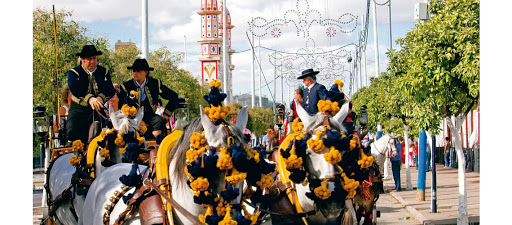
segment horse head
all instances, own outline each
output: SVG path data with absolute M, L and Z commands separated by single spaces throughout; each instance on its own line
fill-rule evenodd
M 334 192 L 336 186 L 334 180 L 335 174 L 340 172 L 339 167 L 326 160 L 325 155 L 330 154 L 330 148 L 325 146 L 321 149 L 311 149 L 309 143 L 305 153 L 304 162 L 304 168 L 308 174 L 307 180 L 310 181 L 308 187 L 303 187 L 301 184 L 296 186 L 298 191 L 310 192 L 312 193 L 315 186 L 313 182 L 317 182 L 316 187 L 319 182 L 328 182 L 327 188 Z M 342 133 L 347 130 L 341 124 L 348 114 L 349 108 L 349 101 L 346 101 L 335 115 L 331 117 L 321 112 L 311 116 L 303 109 L 301 105 L 297 103 L 297 113 L 304 126 L 302 131 L 307 131 L 312 134 L 310 139 L 321 141 L 321 138 L 316 136 L 319 134 L 325 137 L 327 132 Z M 299 198 L 305 211 L 312 209 L 320 209 L 321 212 L 324 218 L 331 220 L 337 218 L 340 214 L 344 207 L 344 199 L 340 201 L 330 198 L 320 201 L 313 201 L 310 199 L 306 198 L 304 193 L 300 193 Z M 330 129 L 324 127 L 328 124 Z M 301 198 L 303 194 L 305 198 Z
M 229 135 L 232 135 L 235 143 L 240 144 L 244 143 L 243 138 L 243 132 L 246 126 L 248 120 L 248 116 L 247 107 L 244 107 L 239 111 L 236 123 L 232 124 L 225 122 L 218 124 L 213 123 L 210 118 L 205 114 L 203 106 L 200 106 L 200 113 L 201 123 L 204 129 L 205 133 L 205 137 L 209 146 L 214 147 L 227 147 L 228 145 L 227 140 Z M 228 129 L 230 133 L 228 133 Z
M 109 115 L 113 125 L 114 129 L 126 133 L 130 131 L 134 131 L 138 130 L 143 117 L 144 117 L 144 107 L 142 106 L 137 112 L 137 113 L 134 118 L 131 118 L 127 115 L 123 113 L 116 113 L 112 107 L 113 106 L 109 106 Z

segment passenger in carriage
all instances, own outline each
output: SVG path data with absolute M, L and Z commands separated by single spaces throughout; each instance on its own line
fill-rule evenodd
M 121 112 L 119 110 L 119 106 L 120 98 L 119 100 L 120 91 L 121 89 L 119 84 L 118 83 L 114 83 L 113 85 L 115 92 L 114 96 L 108 101 L 104 104 L 106 111 L 106 115 L 110 116 L 109 113 L 109 108 L 111 105 L 115 113 Z
M 304 101 L 304 108 L 309 115 L 315 115 L 319 111 L 317 104 L 319 100 L 325 100 L 325 96 L 323 90 L 326 90 L 325 86 L 316 82 L 316 76 L 319 72 L 312 69 L 307 69 L 302 72 L 302 75 L 296 79 L 303 79 L 304 89 L 303 93 Z
M 60 142 L 60 140 L 65 140 L 61 138 L 64 136 L 65 138 L 65 134 L 60 134 L 59 131 L 66 131 L 62 128 L 65 128 L 65 121 L 67 118 L 71 102 L 71 93 L 67 84 L 64 84 L 62 88 L 61 97 L 60 102 L 61 100 L 64 104 L 59 108 L 58 115 L 60 119 L 55 118 L 54 120 L 53 127 L 55 135 L 59 138 L 59 139 L 55 141 L 57 146 L 61 145 L 60 144 L 60 143 L 65 144 L 64 142 Z
M 294 92 L 294 100 L 296 100 L 300 105 L 304 107 L 304 100 L 303 102 L 304 97 L 304 93 L 303 89 L 299 88 L 296 88 Z M 291 123 L 294 119 L 298 118 L 297 112 L 296 109 L 296 105 L 295 101 L 291 100 L 293 101 L 290 104 L 290 113 L 288 121 Z
M 98 56 L 102 55 L 102 51 L 97 51 L 94 45 L 85 45 L 80 53 L 75 54 L 80 57 L 80 64 L 67 72 L 69 89 L 71 93 L 71 102 L 68 114 L 66 127 L 67 131 L 68 145 L 71 145 L 71 142 L 79 139 L 85 144 L 88 138 L 88 134 L 89 126 L 93 123 L 93 110 L 99 111 L 103 107 L 103 103 L 109 100 L 115 93 L 111 80 L 109 71 L 105 68 L 98 65 Z M 99 120 L 99 116 L 95 116 L 94 120 Z
M 124 99 L 124 96 L 128 96 L 131 91 L 135 91 L 138 93 L 137 98 L 139 107 L 144 105 L 144 115 L 143 119 L 144 123 L 148 125 L 148 131 L 152 132 L 146 132 L 146 138 L 154 138 L 149 134 L 152 134 L 155 138 L 160 134 L 167 135 L 166 122 L 163 117 L 155 113 L 157 109 L 159 97 L 169 100 L 163 113 L 168 116 L 171 116 L 171 112 L 178 107 L 178 96 L 176 92 L 166 86 L 158 79 L 152 77 L 150 72 L 155 69 L 150 67 L 146 59 L 136 59 L 131 67 L 126 67 L 132 71 L 133 79 L 125 82 L 121 85 L 120 99 Z

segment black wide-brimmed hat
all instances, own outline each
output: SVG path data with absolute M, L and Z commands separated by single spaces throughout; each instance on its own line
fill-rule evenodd
M 76 53 L 76 56 L 78 56 L 82 58 L 86 58 L 86 57 L 102 55 L 102 53 L 101 51 L 97 51 L 94 45 L 85 45 L 80 53 Z
M 312 69 L 309 69 L 302 71 L 302 75 L 296 78 L 298 79 L 302 79 L 309 76 L 309 77 L 316 78 L 316 74 L 320 73 L 318 72 L 320 71 L 315 71 Z
M 139 71 L 143 70 L 148 71 L 152 71 L 155 69 L 150 67 L 149 68 L 148 61 L 147 63 L 146 59 L 136 59 L 131 67 L 127 67 L 127 69 L 130 69 L 135 71 Z

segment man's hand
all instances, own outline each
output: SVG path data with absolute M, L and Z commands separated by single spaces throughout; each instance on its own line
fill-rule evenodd
M 92 97 L 89 99 L 89 103 L 92 109 L 95 110 L 100 110 L 98 109 L 103 108 L 103 103 L 101 99 L 101 98 Z

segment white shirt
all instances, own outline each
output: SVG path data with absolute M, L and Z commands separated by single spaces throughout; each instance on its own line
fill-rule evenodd
M 308 89 L 310 91 L 312 87 L 317 83 L 315 82 L 313 82 L 310 86 L 306 86 Z
M 144 86 L 145 88 L 146 78 L 143 83 L 141 84 L 143 85 L 139 85 L 139 84 L 136 80 L 135 82 L 141 89 L 141 101 L 144 101 L 146 97 L 145 90 Z

